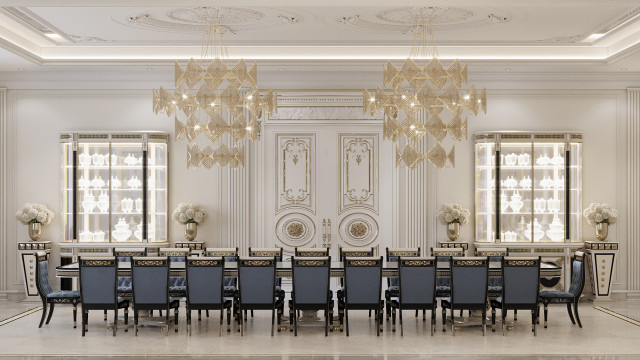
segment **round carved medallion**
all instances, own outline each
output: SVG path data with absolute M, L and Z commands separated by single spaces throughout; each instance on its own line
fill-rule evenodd
M 368 227 L 362 222 L 353 222 L 349 227 L 349 231 L 352 236 L 357 239 L 363 238 L 367 233 Z
M 376 240 L 379 230 L 378 224 L 373 217 L 365 213 L 352 213 L 352 214 L 345 216 L 341 221 L 338 228 L 340 238 L 347 244 L 354 247 L 368 246 Z
M 290 213 L 281 217 L 276 224 L 276 235 L 281 247 L 298 247 L 303 246 L 312 241 L 315 235 L 315 225 L 312 219 L 306 215 L 301 213 Z
M 288 235 L 292 238 L 299 238 L 304 234 L 305 230 L 305 224 L 298 222 L 290 222 L 287 226 L 286 230 Z

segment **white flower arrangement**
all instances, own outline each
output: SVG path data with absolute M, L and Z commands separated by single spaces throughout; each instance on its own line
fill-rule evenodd
M 619 214 L 618 210 L 614 208 L 610 205 L 605 203 L 591 203 L 588 207 L 583 210 L 583 215 L 587 220 L 587 222 L 591 225 L 602 223 L 606 223 L 611 225 L 616 223 L 618 218 Z
M 469 220 L 470 216 L 469 210 L 463 208 L 458 204 L 448 203 L 444 203 L 438 211 L 437 217 L 440 222 L 444 224 L 459 223 L 462 225 L 466 224 Z
M 46 205 L 42 204 L 30 203 L 25 203 L 22 209 L 16 213 L 16 219 L 25 225 L 33 223 L 40 223 L 44 225 L 50 224 L 54 217 L 54 212 L 48 209 Z
M 173 212 L 172 216 L 175 221 L 181 224 L 195 223 L 198 224 L 202 223 L 206 218 L 206 214 L 203 208 L 197 204 L 191 203 L 180 203 L 176 209 Z

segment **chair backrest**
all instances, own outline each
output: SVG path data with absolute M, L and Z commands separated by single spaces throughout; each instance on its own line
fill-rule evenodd
M 437 262 L 443 263 L 441 262 L 449 263 L 452 257 L 457 256 L 457 257 L 464 256 L 464 250 L 461 248 L 431 248 L 431 256 L 435 257 Z
M 283 261 L 283 248 L 255 248 L 249 247 L 249 257 L 275 257 L 277 262 L 278 261 Z
M 132 262 L 132 284 L 133 300 L 134 304 L 168 304 L 169 300 L 168 292 L 169 288 L 169 259 L 166 257 L 133 257 Z
M 324 257 L 329 256 L 329 249 L 328 247 L 320 248 L 302 248 L 296 247 L 295 250 L 295 256 L 298 257 Z
M 374 251 L 373 247 L 365 248 L 357 248 L 343 247 L 339 247 L 339 260 L 343 262 L 345 257 L 374 257 Z
M 381 296 L 383 258 L 381 257 L 344 257 L 344 263 L 345 285 L 345 300 L 348 305 L 374 305 L 379 304 Z
M 96 257 L 82 258 L 79 259 L 79 276 L 81 300 L 83 305 L 105 305 L 109 304 L 115 306 L 117 303 L 117 257 Z
M 450 261 L 451 275 L 451 290 L 452 294 L 451 298 L 452 304 L 486 304 L 488 285 L 488 259 L 485 257 L 452 257 Z
M 541 261 L 540 257 L 504 257 L 502 264 L 503 290 L 503 303 L 506 305 L 530 305 L 534 306 L 537 304 L 539 288 L 540 274 L 540 265 Z
M 224 301 L 223 293 L 223 285 L 224 267 L 225 257 L 200 257 L 192 256 L 187 258 L 186 264 L 187 304 L 218 304 L 222 305 Z
M 160 248 L 158 254 L 161 257 L 169 257 L 170 262 L 185 262 L 187 257 L 190 255 L 191 250 L 188 248 Z
M 238 255 L 238 247 L 234 248 L 206 248 L 204 254 L 208 257 L 224 257 L 225 262 L 235 262 Z
M 502 258 L 509 255 L 508 248 L 475 248 L 475 256 L 488 257 L 490 262 L 501 262 Z
M 250 257 L 246 258 L 242 257 L 238 259 L 239 296 L 241 304 L 271 304 L 275 303 L 276 260 L 275 257 Z
M 325 257 L 300 257 L 294 256 L 292 259 L 292 271 L 293 283 L 292 298 L 295 304 L 325 304 L 329 301 L 330 281 L 330 272 L 331 258 L 327 256 Z
M 114 248 L 114 256 L 118 257 L 118 262 L 130 262 L 132 257 L 136 256 L 139 257 L 146 256 L 146 248 Z
M 48 275 L 48 254 L 45 252 L 37 252 L 36 255 L 37 266 L 36 267 L 36 286 L 40 296 L 45 296 L 53 292 L 50 285 Z
M 424 304 L 434 304 L 436 300 L 436 263 L 435 258 L 431 257 L 427 258 L 413 257 L 400 257 L 398 264 L 400 291 L 399 300 L 401 304 L 413 305 Z
M 585 282 L 584 254 L 583 252 L 577 251 L 574 255 L 572 262 L 571 279 L 571 283 L 569 291 L 574 297 L 579 297 L 583 290 Z
M 420 247 L 414 248 L 390 248 L 386 247 L 386 262 L 394 262 L 398 261 L 398 257 L 420 257 Z

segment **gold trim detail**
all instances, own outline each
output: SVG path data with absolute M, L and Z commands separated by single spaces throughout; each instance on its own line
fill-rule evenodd
M 159 254 L 159 256 L 187 256 L 188 254 L 188 252 L 169 251 L 160 251 Z
M 455 260 L 454 262 L 454 266 L 459 266 L 463 267 L 468 266 L 478 266 L 485 265 L 486 261 L 484 260 Z
M 82 266 L 114 266 L 115 264 L 115 260 L 83 260 L 82 262 Z
M 506 265 L 511 266 L 532 266 L 537 265 L 538 261 L 536 260 L 507 260 L 506 263 Z
M 477 252 L 477 256 L 490 256 L 494 257 L 499 256 L 507 256 L 507 252 L 505 251 L 484 251 L 478 250 Z
M 257 257 L 275 257 L 280 256 L 280 251 L 252 251 L 250 254 L 250 256 Z
M 217 256 L 222 257 L 235 256 L 238 254 L 234 251 L 217 251 L 213 250 L 215 251 L 205 251 L 206 256 Z
M 113 255 L 117 257 L 134 256 L 144 256 L 145 254 L 145 252 L 131 251 L 121 251 L 113 253 L 115 254 Z
M 401 262 L 403 266 L 431 266 L 435 263 L 431 260 L 402 260 Z
M 327 264 L 327 260 L 296 260 L 296 265 L 303 266 L 323 266 Z
M 389 251 L 388 256 L 391 257 L 404 257 L 409 256 L 414 257 L 419 256 L 419 252 L 417 250 L 415 251 Z
M 167 261 L 165 260 L 135 260 L 134 262 L 134 266 L 162 266 L 167 264 Z
M 241 265 L 246 266 L 272 266 L 273 264 L 273 260 L 242 260 L 241 263 Z
M 469 243 L 453 242 L 438 242 L 438 247 L 443 248 L 460 248 L 466 251 L 467 250 L 468 250 Z
M 589 242 L 585 242 L 584 244 L 584 248 L 586 249 L 597 250 L 618 250 L 618 248 L 619 244 L 617 243 L 610 242 L 602 243 Z
M 110 249 L 108 248 L 79 248 L 78 251 L 78 253 L 108 253 Z
M 347 265 L 350 266 L 375 266 L 380 265 L 380 260 L 347 260 Z
M 221 261 L 219 260 L 189 260 L 188 264 L 192 266 L 217 266 L 221 265 Z
M 459 256 L 463 254 L 461 252 L 445 251 L 435 251 L 434 249 L 433 254 L 433 256 Z

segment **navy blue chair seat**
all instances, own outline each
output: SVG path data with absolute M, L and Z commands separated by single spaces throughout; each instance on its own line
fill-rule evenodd
M 63 300 L 70 300 L 69 302 L 70 304 L 71 300 L 80 296 L 80 292 L 78 291 L 71 291 L 59 290 L 61 291 L 56 291 L 48 294 L 46 295 L 47 299 L 54 300 L 62 300 L 60 301 L 55 301 L 58 302 L 66 302 Z
M 38 252 L 36 255 L 36 288 L 41 298 L 43 305 L 43 311 L 39 327 L 43 326 L 46 316 L 46 325 L 50 322 L 56 304 L 71 304 L 73 307 L 73 327 L 76 328 L 77 320 L 77 306 L 81 301 L 81 297 L 79 291 L 53 291 L 50 285 L 48 275 L 48 254 L 44 252 Z M 47 318 L 47 304 L 49 307 L 49 313 Z

